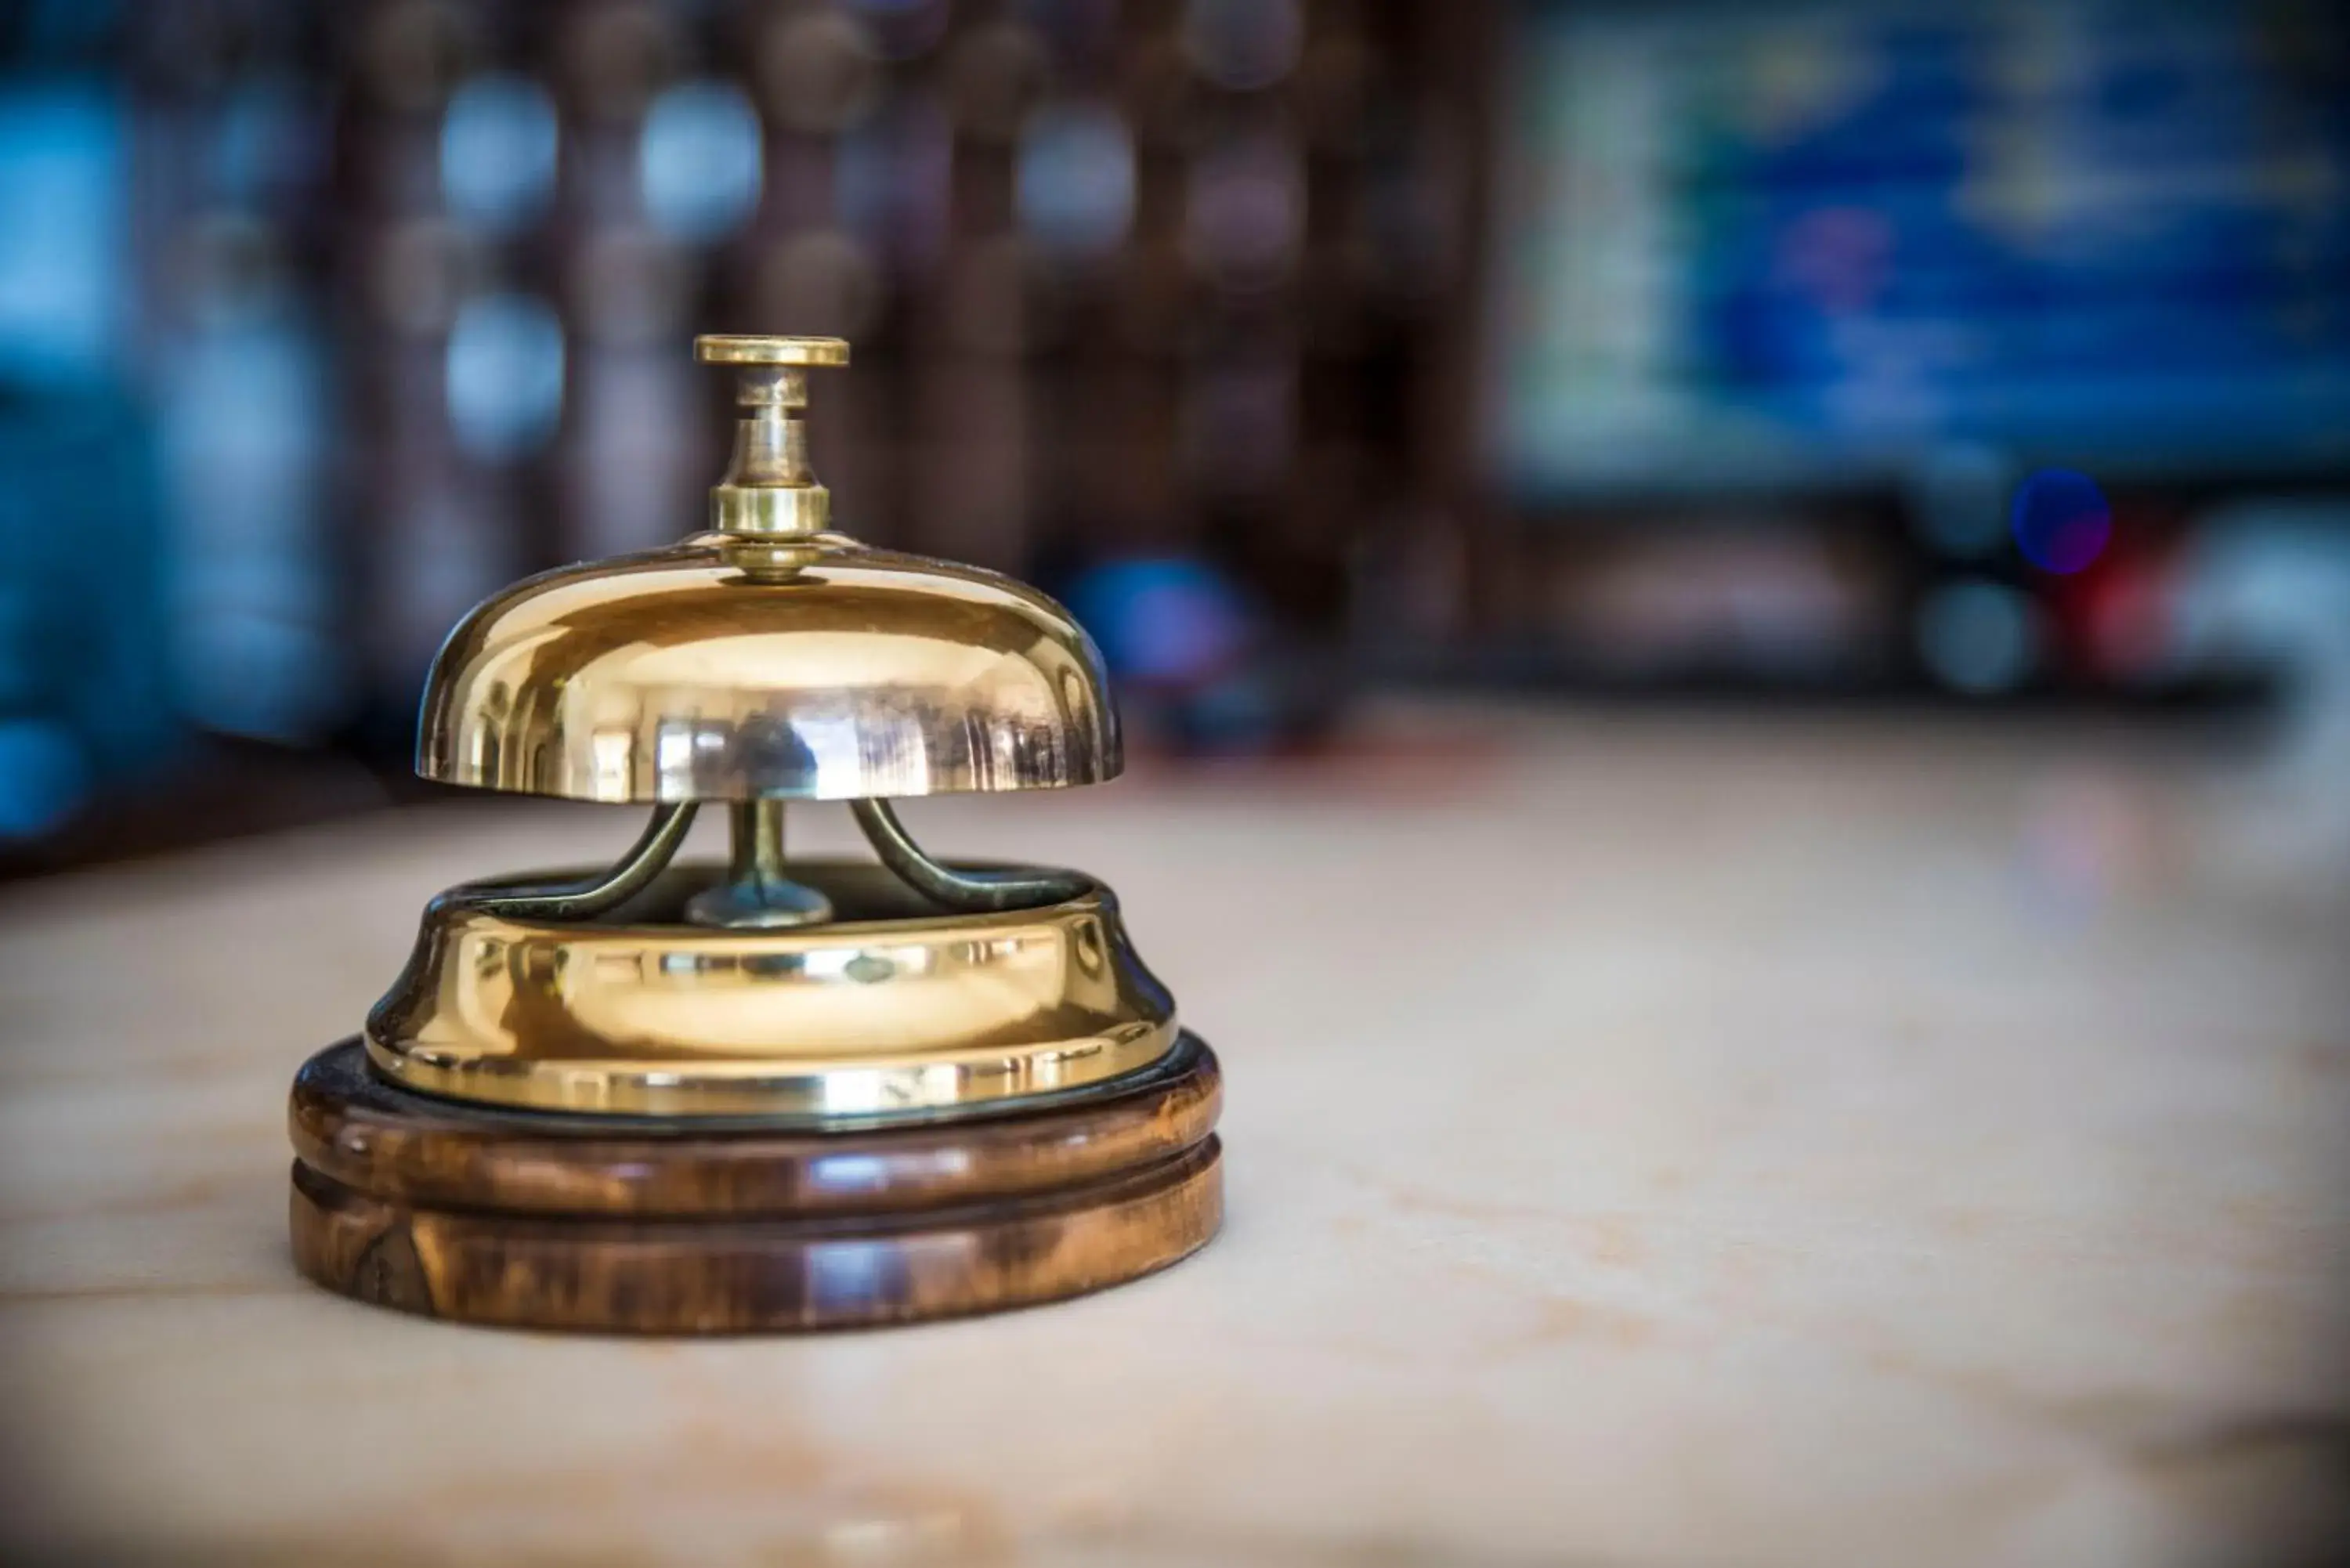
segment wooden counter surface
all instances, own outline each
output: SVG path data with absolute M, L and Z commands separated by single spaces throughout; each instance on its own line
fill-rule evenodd
M 81 1560 L 236 1563 L 1998 1563 L 2210 1561 L 2301 1528 L 2338 1528 L 2350 1441 L 2338 1309 L 2350 1274 L 2350 877 L 2325 789 L 2181 740 L 1889 721 L 1455 713 L 1432 720 L 1462 752 L 1376 746 L 1346 765 L 1139 778 L 1066 797 L 915 803 L 910 822 L 942 849 L 1084 865 L 1120 889 L 1139 946 L 1227 1066 L 1228 1229 L 1198 1258 L 1128 1289 L 1003 1317 L 808 1339 L 643 1343 L 480 1331 L 365 1309 L 302 1282 L 286 1257 L 283 1094 L 299 1060 L 352 1029 L 400 962 L 424 898 L 466 876 L 609 857 L 638 824 L 594 807 L 440 805 L 0 892 L 0 1547 Z M 847 846 L 844 815 L 796 813 L 798 844 Z

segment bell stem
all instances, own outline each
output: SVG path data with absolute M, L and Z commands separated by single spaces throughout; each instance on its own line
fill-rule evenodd
M 735 882 L 767 888 L 787 881 L 785 829 L 785 801 L 761 799 L 733 804 L 731 808 L 732 842 L 729 877 Z
M 764 929 L 819 923 L 833 917 L 830 903 L 821 892 L 795 882 L 788 874 L 785 833 L 785 802 L 776 798 L 737 802 L 730 806 L 731 842 L 726 881 L 694 896 L 687 904 L 684 916 L 690 923 L 712 927 Z

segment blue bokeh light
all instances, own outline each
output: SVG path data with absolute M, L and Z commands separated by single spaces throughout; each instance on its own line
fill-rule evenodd
M 1203 682 L 1231 667 L 1244 650 L 1249 617 L 1237 591 L 1206 562 L 1182 557 L 1117 559 L 1090 568 L 1071 587 L 1069 604 L 1101 650 L 1111 671 L 1123 679 L 1171 685 Z
M 478 78 L 459 89 L 451 99 L 442 126 L 441 147 L 441 178 L 446 205 L 456 218 L 494 233 L 506 234 L 525 225 L 544 213 L 556 189 L 560 140 L 557 111 L 550 92 L 527 78 L 500 75 Z
M 742 88 L 724 81 L 690 81 L 666 89 L 649 109 L 641 135 L 639 164 L 642 192 L 648 217 L 663 234 L 690 244 L 715 243 L 748 219 L 758 205 L 764 180 L 762 128 L 757 110 Z
M 1929 671 L 1945 687 L 1971 696 L 1991 696 L 2020 689 L 2033 678 L 2040 654 L 2040 630 L 2030 599 L 2012 587 L 1982 578 L 1969 578 L 1942 586 L 1927 596 L 1919 608 L 1917 628 L 1918 651 Z
M 1132 225 L 1136 195 L 1135 153 L 1130 134 L 1117 111 L 1098 105 L 1068 102 L 1039 110 L 1023 133 L 1017 166 L 1016 202 L 1023 223 L 1045 247 L 1057 254 L 1084 259 L 1109 254 L 1126 241 Z
M 550 305 L 534 296 L 508 293 L 480 296 L 464 305 L 452 327 L 447 350 L 446 391 L 451 422 L 461 448 L 490 462 L 514 459 L 539 446 L 554 434 L 561 418 L 565 375 L 565 337 L 560 318 Z
M 2068 575 L 2085 569 L 2103 553 L 2111 535 L 2111 509 L 2096 483 L 2085 474 L 2071 470 L 2045 469 L 2030 475 L 2017 490 L 2011 512 L 2011 529 L 2020 549 L 2033 565 L 2057 575 Z

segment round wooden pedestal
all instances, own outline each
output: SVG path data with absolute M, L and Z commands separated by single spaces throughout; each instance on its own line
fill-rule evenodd
M 473 1106 L 401 1089 L 373 1075 L 356 1039 L 320 1052 L 296 1076 L 288 1116 L 296 1152 L 290 1214 L 295 1260 L 310 1279 L 360 1300 L 442 1318 L 536 1328 L 667 1334 L 803 1330 L 906 1322 L 1042 1303 L 1116 1284 L 1175 1262 L 1207 1242 L 1221 1222 L 1220 1073 L 1212 1052 L 1189 1033 L 1159 1064 L 1047 1109 L 896 1128 L 850 1126 L 790 1132 L 754 1124 L 556 1115 Z

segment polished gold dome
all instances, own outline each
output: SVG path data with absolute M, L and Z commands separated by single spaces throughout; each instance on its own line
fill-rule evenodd
M 1085 785 L 1115 777 L 1122 764 L 1118 728 L 1099 654 L 1066 609 L 1025 585 L 974 567 L 868 548 L 827 527 L 829 497 L 807 467 L 804 421 L 807 368 L 847 363 L 847 347 L 835 339 L 704 337 L 696 347 L 702 360 L 737 368 L 743 408 L 732 465 L 711 496 L 712 529 L 658 551 L 559 569 L 515 585 L 476 607 L 449 637 L 428 678 L 417 754 L 421 775 L 451 784 L 611 803 L 865 798 Z
M 1100 659 L 1080 627 L 1052 599 L 1014 581 L 974 567 L 867 549 L 831 535 L 783 552 L 711 533 L 652 553 L 556 570 L 517 585 L 480 606 L 452 633 L 433 665 L 423 707 L 417 770 L 427 778 L 461 784 L 610 803 L 772 798 L 839 799 L 1068 786 L 1107 781 L 1121 770 L 1119 737 Z

